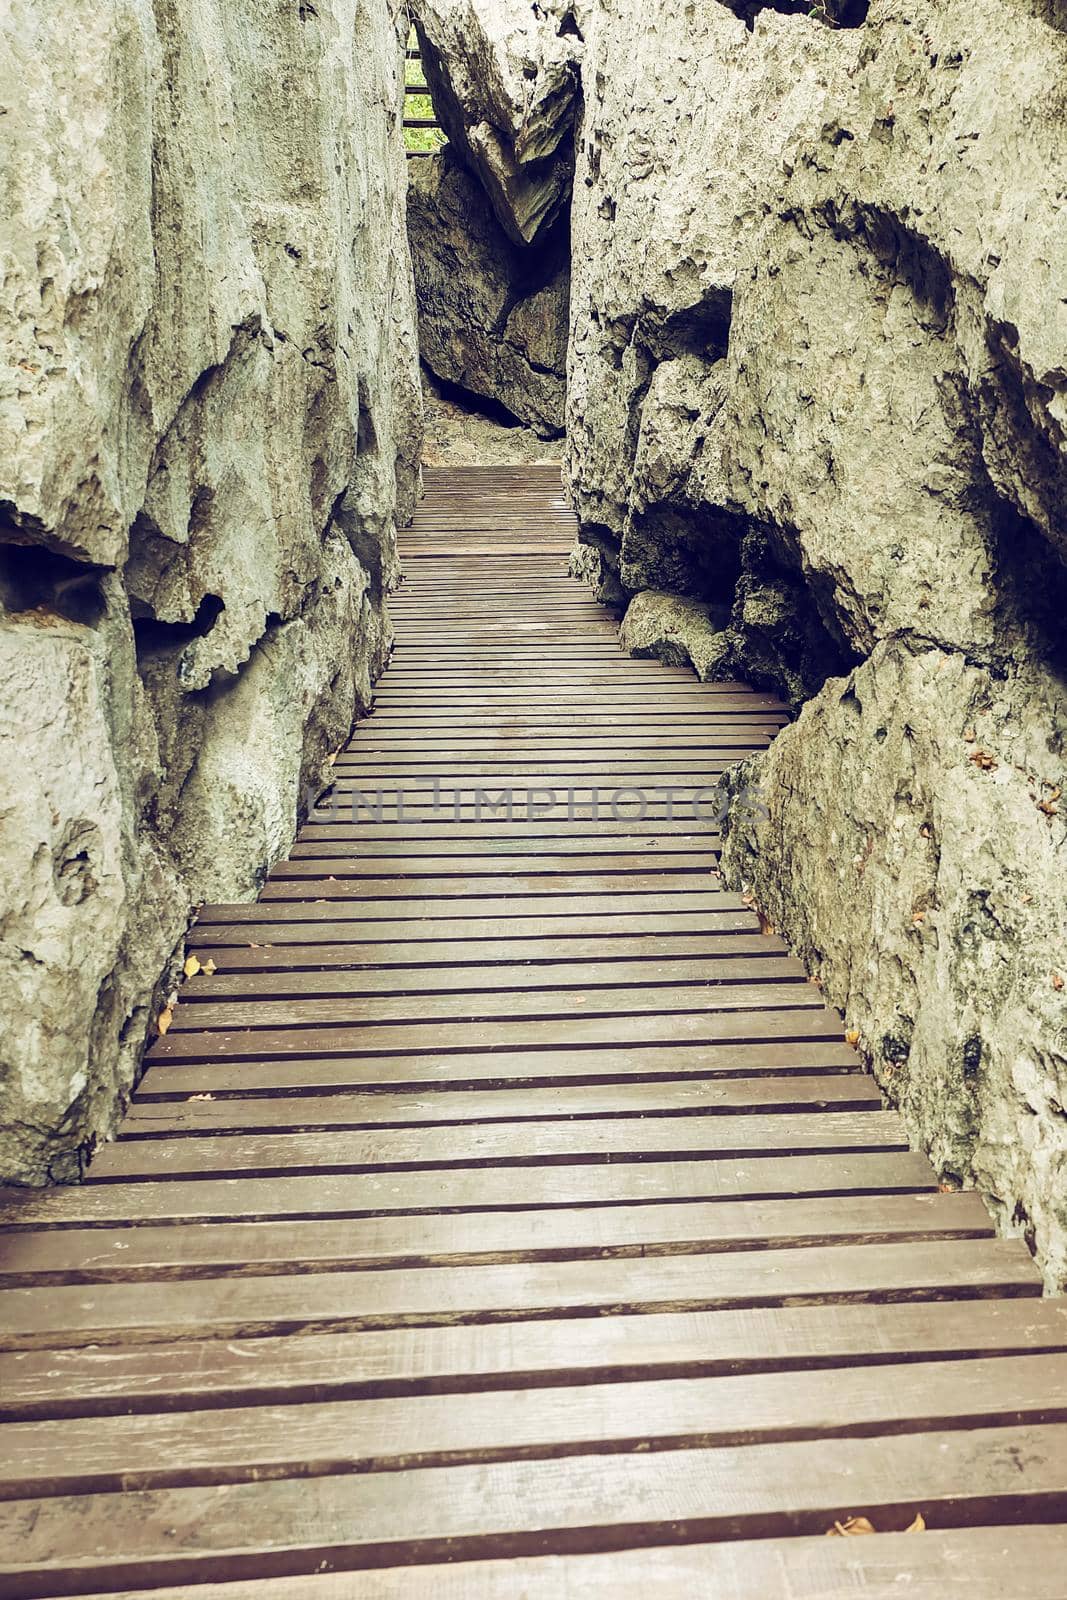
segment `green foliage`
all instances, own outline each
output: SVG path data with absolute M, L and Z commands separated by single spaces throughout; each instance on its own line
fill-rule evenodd
M 432 153 L 442 148 L 447 142 L 446 135 L 439 129 L 420 129 L 404 128 L 405 149 L 409 153 Z
M 438 128 L 404 128 L 405 149 L 410 153 L 431 153 L 439 149 L 447 142 L 446 135 Z M 405 97 L 405 119 L 428 119 L 437 117 L 428 92 L 420 94 L 410 94 Z M 408 59 L 405 63 L 405 85 L 426 89 L 426 83 L 421 61 Z

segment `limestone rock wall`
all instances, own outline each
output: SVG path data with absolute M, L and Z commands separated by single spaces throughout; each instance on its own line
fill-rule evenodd
M 545 237 L 565 212 L 570 197 L 573 168 L 573 132 L 583 39 L 572 0 L 411 0 L 421 56 L 437 116 L 464 164 L 478 177 L 505 232 L 520 247 Z
M 439 154 L 410 161 L 408 226 L 417 295 L 420 355 L 435 376 L 495 402 L 547 439 L 561 436 L 564 426 L 569 289 L 569 243 L 566 230 L 559 226 L 533 250 L 516 246 L 502 229 L 479 182 L 447 147 Z
M 0 1012 L 3 1016 L 1 1173 L 20 1182 L 72 1178 L 119 1113 L 194 902 L 252 896 L 291 839 L 300 802 L 364 705 L 388 646 L 382 596 L 395 574 L 395 526 L 412 511 L 418 471 L 420 412 L 412 282 L 404 226 L 405 167 L 400 138 L 403 18 L 393 0 L 201 0 L 74 0 L 62 7 L 12 1 L 0 26 L 0 96 L 5 109 L 0 430 Z
M 946 0 L 918 9 L 896 0 L 834 8 L 621 3 L 582 6 L 584 112 L 577 143 L 569 389 L 570 475 L 584 540 L 578 563 L 609 597 L 644 596 L 627 633 L 646 647 L 696 626 L 703 670 L 778 686 L 805 711 L 735 782 L 762 785 L 768 816 L 739 812 L 724 849 L 728 881 L 745 885 L 822 981 L 889 1095 L 950 1182 L 977 1183 L 1005 1227 L 1026 1233 L 1053 1283 L 1067 1284 L 1067 811 L 1061 798 L 1067 713 L 1067 204 L 1067 38 L 1047 7 L 1016 0 Z

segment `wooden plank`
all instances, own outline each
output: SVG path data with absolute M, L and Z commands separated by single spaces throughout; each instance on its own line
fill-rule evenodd
M 289 1094 L 243 1097 L 232 1080 L 208 1097 L 197 1095 L 185 1100 L 136 1100 L 123 1125 L 124 1138 L 214 1132 L 293 1131 L 445 1126 L 603 1117 L 637 1118 L 721 1114 L 803 1113 L 880 1108 L 882 1098 L 872 1080 L 858 1073 L 821 1076 L 735 1078 L 705 1085 L 692 1080 L 615 1086 L 575 1086 L 569 1082 L 549 1088 L 491 1088 L 451 1092 L 447 1084 L 406 1093 Z
M 91 1347 L 0 1354 L 0 1417 L 23 1421 L 203 1409 L 236 1403 L 273 1405 L 425 1394 L 462 1394 L 540 1388 L 557 1383 L 600 1383 L 853 1368 L 868 1370 L 869 1381 L 891 1385 L 897 1365 L 922 1359 L 967 1360 L 982 1356 L 1063 1352 L 1067 1347 L 1067 1310 L 1062 1303 L 1026 1299 L 953 1301 L 662 1314 L 407 1330 L 402 1338 L 392 1331 L 233 1341 L 182 1341 L 98 1352 Z
M 690 1160 L 526 1168 L 520 1190 L 510 1168 L 485 1168 L 473 1190 L 467 1169 L 423 1172 L 316 1173 L 312 1176 L 208 1178 L 151 1183 L 92 1180 L 82 1185 L 44 1190 L 0 1191 L 6 1229 L 184 1222 L 267 1221 L 277 1218 L 343 1218 L 433 1213 L 463 1213 L 669 1202 L 751 1200 L 820 1196 L 930 1193 L 936 1190 L 935 1174 L 926 1159 L 910 1152 L 874 1153 L 838 1152 L 831 1156 L 740 1157 L 727 1163 Z
M 740 1600 L 770 1600 L 787 1592 L 790 1600 L 841 1600 L 861 1593 L 865 1600 L 950 1600 L 1002 1600 L 1017 1590 L 1031 1600 L 1063 1600 L 1062 1573 L 1067 1566 L 1067 1526 L 1024 1526 L 928 1531 L 921 1540 L 903 1532 L 862 1539 L 793 1538 L 629 1550 L 603 1555 L 547 1556 L 382 1569 L 256 1580 L 255 1600 L 426 1600 L 551 1600 L 609 1594 L 617 1600 L 673 1600 L 690 1593 Z M 196 1587 L 196 1600 L 249 1600 L 247 1584 L 207 1583 Z M 114 1600 L 191 1600 L 188 1588 L 166 1588 L 118 1594 Z
M 385 1129 L 373 1133 L 319 1132 L 238 1136 L 198 1136 L 167 1140 L 126 1139 L 101 1149 L 92 1169 L 95 1180 L 295 1171 L 327 1167 L 340 1170 L 459 1168 L 486 1165 L 580 1164 L 591 1160 L 640 1160 L 650 1155 L 730 1160 L 739 1155 L 905 1149 L 908 1143 L 897 1114 L 872 1110 L 861 1112 L 809 1112 L 802 1116 L 770 1113 L 759 1117 L 700 1115 L 678 1118 L 627 1120 L 581 1120 L 574 1123 L 542 1122 L 535 1131 L 526 1126 L 470 1125 L 463 1128 Z
M 465 1267 L 351 1271 L 165 1281 L 148 1294 L 137 1284 L 49 1286 L 46 1294 L 28 1288 L 0 1290 L 0 1348 L 13 1349 L 147 1343 L 190 1336 L 226 1338 L 526 1320 L 548 1317 L 730 1309 L 898 1300 L 1040 1297 L 1041 1285 L 1025 1246 L 1013 1239 L 944 1242 L 868 1244 L 687 1256 L 658 1256 Z
M 305 995 L 411 994 L 444 992 L 473 994 L 485 991 L 585 990 L 601 987 L 677 986 L 689 982 L 700 984 L 777 981 L 805 975 L 794 957 L 776 954 L 777 939 L 753 940 L 756 953 L 698 960 L 648 958 L 640 961 L 610 961 L 598 964 L 559 961 L 462 967 L 450 960 L 447 966 L 424 965 L 385 969 L 301 971 L 285 974 L 278 971 L 222 972 L 209 976 L 202 973 L 182 987 L 182 1005 L 229 997 L 269 995 L 276 1000 Z
M 686 891 L 654 890 L 632 894 L 575 894 L 570 897 L 545 894 L 472 895 L 466 899 L 426 897 L 417 891 L 391 900 L 365 896 L 347 907 L 348 914 L 364 922 L 445 919 L 453 921 L 505 918 L 513 924 L 517 919 L 555 916 L 584 922 L 593 919 L 631 917 L 632 913 L 659 914 L 667 913 L 702 914 L 747 910 L 740 897 L 716 889 L 701 887 Z M 321 901 L 330 898 L 309 888 L 295 901 L 204 907 L 197 921 L 199 928 L 218 923 L 304 920 L 322 924 Z M 344 914 L 340 906 L 330 909 L 331 918 Z
M 576 732 L 599 736 L 606 732 L 617 738 L 621 730 L 631 729 L 635 736 L 644 738 L 658 728 L 666 735 L 685 731 L 712 737 L 720 727 L 767 725 L 779 727 L 785 715 L 750 705 L 747 699 L 730 700 L 725 704 L 710 702 L 694 711 L 663 706 L 662 711 L 634 709 L 630 714 L 592 703 L 584 715 L 581 710 L 550 709 L 525 711 L 511 707 L 486 708 L 485 715 L 473 711 L 454 715 L 428 707 L 410 714 L 390 713 L 383 707 L 376 708 L 358 725 L 349 748 L 357 749 L 360 740 L 384 729 L 414 736 L 436 730 L 439 734 L 454 731 L 458 741 L 473 724 L 481 734 L 494 736 L 503 731 L 545 733 L 567 738 Z
M 376 877 L 369 881 L 348 878 L 335 869 L 324 877 L 276 877 L 268 879 L 260 905 L 291 896 L 319 900 L 356 897 L 372 901 L 462 901 L 500 897 L 521 899 L 554 896 L 583 899 L 620 893 L 627 897 L 641 895 L 719 894 L 719 886 L 710 870 L 649 871 L 647 865 L 641 870 L 619 873 L 594 873 L 574 870 L 564 876 L 548 873 L 488 873 L 474 877 L 451 875 L 436 878 Z
M 400 732 L 383 722 L 376 727 L 373 721 L 338 759 L 335 767 L 350 771 L 367 766 L 372 756 L 415 756 L 424 766 L 435 762 L 441 753 L 454 753 L 459 760 L 470 754 L 479 758 L 498 752 L 523 751 L 528 759 L 539 759 L 548 753 L 567 750 L 567 741 L 545 729 L 497 730 L 483 726 L 479 733 L 455 731 L 446 738 L 423 732 Z M 767 742 L 777 730 L 777 724 L 740 721 L 692 731 L 663 731 L 657 754 L 716 748 L 739 742 Z M 634 737 L 590 730 L 584 750 L 607 757 L 618 752 L 653 753 L 648 746 L 635 743 Z
M 441 942 L 485 943 L 485 955 L 490 958 L 499 941 L 552 940 L 558 950 L 567 951 L 572 941 L 596 937 L 604 941 L 656 937 L 665 939 L 759 932 L 759 920 L 749 908 L 683 913 L 633 914 L 622 919 L 574 915 L 555 917 L 537 915 L 454 917 L 448 915 L 370 919 L 359 915 L 360 907 L 331 902 L 328 920 L 321 920 L 299 903 L 276 904 L 267 909 L 252 907 L 204 908 L 188 939 L 194 951 L 228 944 L 248 948 L 288 945 L 359 946 L 381 949 L 386 942 L 401 945 L 418 942 L 428 946 Z M 243 916 L 245 909 L 257 915 Z
M 581 1051 L 551 1050 L 469 1053 L 300 1058 L 261 1060 L 254 1058 L 186 1064 L 154 1058 L 137 1090 L 138 1101 L 179 1098 L 184 1095 L 241 1089 L 248 1094 L 345 1090 L 398 1090 L 542 1087 L 560 1089 L 564 1084 L 593 1086 L 751 1078 L 783 1079 L 857 1073 L 856 1053 L 846 1044 L 828 1040 L 778 1042 L 773 1040 L 752 1044 L 669 1045 L 635 1047 L 608 1045 Z
M 787 982 L 711 983 L 704 979 L 678 986 L 591 988 L 586 994 L 569 989 L 470 994 L 459 992 L 347 996 L 274 1000 L 260 996 L 214 1002 L 204 1000 L 175 1007 L 171 1035 L 187 1031 L 320 1027 L 326 1024 L 418 1024 L 438 1019 L 471 1023 L 473 1044 L 478 1025 L 486 1020 L 555 1019 L 560 1021 L 627 1018 L 652 1014 L 659 1019 L 675 1013 L 702 1014 L 729 1011 L 823 1009 L 821 992 L 799 975 Z
M 261 1027 L 238 1030 L 185 1031 L 175 1028 L 151 1047 L 150 1061 L 194 1061 L 346 1055 L 401 1054 L 521 1050 L 563 1047 L 575 1049 L 614 1045 L 621 1027 L 617 1016 L 572 1016 L 560 1020 L 539 1018 L 480 1021 L 404 1021 L 359 1024 L 338 1021 L 320 1026 Z M 632 1011 L 627 1017 L 625 1032 L 632 1044 L 709 1043 L 781 1038 L 840 1038 L 840 1019 L 825 1008 L 782 1005 L 775 1011 L 702 1010 L 649 1014 Z
M 180 1413 L 6 1424 L 2 1429 L 0 1500 L 170 1488 L 199 1483 L 235 1483 L 352 1472 L 377 1472 L 630 1452 L 714 1449 L 795 1440 L 844 1440 L 912 1432 L 1067 1422 L 1067 1362 L 1056 1355 L 904 1364 L 893 1372 L 891 1384 L 873 1383 L 867 1368 L 806 1373 L 802 1383 L 791 1373 L 570 1386 L 467 1395 L 460 1406 L 449 1396 L 425 1396 Z
M 372 872 L 422 872 L 428 864 L 442 874 L 469 867 L 474 871 L 509 871 L 515 859 L 546 871 L 566 871 L 590 861 L 609 871 L 615 859 L 671 863 L 695 859 L 709 870 L 717 863 L 719 836 L 716 829 L 663 840 L 654 835 L 623 835 L 599 839 L 576 829 L 573 837 L 552 838 L 492 837 L 480 839 L 475 848 L 469 840 L 414 837 L 418 830 L 410 829 L 408 838 L 368 835 L 356 825 L 318 825 L 302 830 L 302 839 L 295 844 L 290 859 L 294 862 L 312 859 L 339 859 Z
M 615 791 L 632 789 L 647 795 L 646 804 L 651 804 L 665 790 L 676 791 L 679 799 L 715 785 L 711 782 L 736 761 L 761 750 L 764 745 L 750 743 L 745 747 L 685 760 L 683 771 L 679 762 L 622 762 L 613 770 L 606 770 L 600 763 L 585 765 L 560 758 L 540 760 L 534 773 L 529 765 L 499 757 L 490 763 L 433 762 L 423 765 L 396 760 L 383 767 L 380 763 L 363 770 L 334 769 L 333 787 L 339 794 L 357 790 L 386 793 L 402 791 L 413 798 L 428 793 L 446 795 L 487 785 L 506 786 L 514 794 L 513 805 L 526 805 L 522 797 L 531 791 L 540 796 L 546 789 L 561 788 L 577 797 L 607 790 L 605 801 L 608 806 Z
M 719 830 L 711 821 L 701 817 L 661 817 L 645 823 L 631 817 L 599 816 L 595 819 L 538 817 L 511 821 L 499 816 L 484 816 L 481 821 L 456 819 L 451 812 L 421 823 L 413 820 L 376 822 L 363 811 L 356 822 L 343 814 L 333 816 L 328 802 L 319 804 L 301 830 L 300 840 L 312 845 L 325 838 L 353 839 L 370 847 L 399 840 L 462 845 L 477 841 L 478 850 L 500 848 L 532 850 L 567 848 L 563 840 L 581 841 L 583 848 L 614 848 L 618 841 L 649 841 L 649 848 L 687 848 L 693 841 L 718 842 Z
M 587 841 L 590 853 L 521 854 L 514 848 L 494 854 L 430 853 L 427 841 L 422 853 L 384 855 L 380 845 L 374 853 L 361 849 L 355 840 L 325 840 L 318 842 L 311 840 L 294 849 L 291 859 L 274 869 L 274 877 L 302 877 L 353 876 L 381 878 L 412 877 L 437 877 L 482 878 L 497 875 L 539 876 L 592 872 L 601 875 L 656 871 L 660 873 L 700 873 L 705 879 L 718 865 L 718 853 L 702 841 L 703 853 L 660 850 L 653 845 L 642 854 L 628 854 L 624 848 L 595 855 L 595 841 Z
M 237 1581 L 349 1568 L 612 1550 L 629 1547 L 816 1534 L 861 1509 L 877 1527 L 898 1531 L 922 1511 L 936 1527 L 1062 1520 L 1067 1509 L 1067 1429 L 1048 1425 L 964 1430 L 866 1440 L 801 1441 L 717 1449 L 645 1453 L 348 1475 L 160 1491 L 16 1501 L 0 1509 L 0 1596 L 25 1600 L 123 1585 Z
M 612 972 L 648 967 L 667 973 L 674 967 L 690 969 L 699 963 L 713 974 L 721 964 L 746 957 L 775 958 L 779 945 L 777 938 L 755 934 L 710 931 L 704 937 L 684 935 L 652 939 L 622 934 L 600 938 L 572 936 L 559 943 L 553 938 L 500 940 L 488 948 L 486 941 L 418 941 L 362 946 L 358 944 L 250 946 L 211 945 L 193 937 L 193 946 L 217 965 L 220 975 L 315 968 L 373 973 L 386 978 L 392 969 L 407 969 L 402 980 L 416 982 L 416 975 L 436 967 L 477 967 L 479 986 L 494 988 L 501 973 L 527 973 L 533 983 L 537 975 L 556 966 L 565 970 L 581 957 L 590 983 L 612 982 Z M 465 981 L 476 982 L 469 972 Z
M 507 783 L 512 789 L 540 788 L 554 779 L 557 787 L 564 776 L 569 780 L 566 787 L 581 792 L 588 789 L 646 787 L 651 791 L 671 787 L 686 791 L 703 787 L 706 777 L 718 775 L 727 764 L 763 749 L 765 741 L 745 739 L 717 748 L 713 745 L 696 756 L 691 751 L 675 758 L 659 753 L 646 757 L 627 754 L 603 760 L 593 753 L 569 756 L 566 752 L 538 753 L 532 762 L 521 753 L 493 753 L 490 760 L 472 753 L 463 756 L 407 757 L 390 753 L 388 760 L 343 758 L 333 767 L 335 787 L 403 787 L 416 794 L 422 782 L 446 791 L 477 779 Z
M 834 1243 L 993 1237 L 989 1214 L 975 1194 L 925 1194 L 767 1201 L 756 1208 L 746 1202 L 625 1206 L 537 1211 L 322 1221 L 295 1253 L 293 1226 L 284 1222 L 100 1229 L 20 1229 L 0 1242 L 0 1284 L 7 1288 L 44 1283 L 106 1283 L 233 1274 L 243 1276 L 314 1270 L 404 1269 L 429 1266 L 462 1266 L 654 1254 L 684 1255 L 747 1249 L 796 1248 Z

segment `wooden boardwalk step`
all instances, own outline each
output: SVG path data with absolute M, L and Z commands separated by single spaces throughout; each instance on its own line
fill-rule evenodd
M 332 781 L 255 904 L 205 905 L 189 940 L 202 968 L 186 980 L 115 1141 L 98 1151 L 81 1186 L 0 1194 L 0 1599 L 262 1600 L 555 1600 L 572 1597 L 866 1600 L 1065 1600 L 1067 1563 L 1067 1301 L 1047 1300 L 1024 1243 L 997 1237 L 979 1197 L 942 1186 L 846 1040 L 846 1025 L 746 897 L 721 888 L 719 774 L 773 739 L 788 713 L 775 696 L 623 655 L 613 618 L 566 574 L 575 529 L 556 467 L 436 469 L 403 553 L 407 575 L 392 604 L 398 644 L 370 715 L 333 762 Z M 851 1515 L 880 1530 L 866 1539 L 824 1537 Z
M 681 1595 L 729 1596 L 729 1600 L 766 1600 L 783 1595 L 783 1574 L 788 1574 L 789 1600 L 842 1600 L 852 1594 L 873 1600 L 954 1600 L 1001 1600 L 1017 1590 L 1031 1600 L 1063 1600 L 1062 1572 L 1067 1564 L 1067 1527 L 1022 1525 L 929 1532 L 920 1540 L 906 1533 L 890 1533 L 870 1540 L 812 1537 L 624 1549 L 621 1553 L 530 1557 L 357 1570 L 306 1577 L 256 1578 L 255 1600 L 426 1600 L 561 1600 L 562 1596 L 610 1595 L 616 1600 L 675 1600 Z M 205 1583 L 192 1591 L 184 1586 L 122 1592 L 118 1600 L 218 1600 L 250 1600 L 247 1583 Z
M 943 1430 L 870 1439 L 790 1441 L 712 1449 L 672 1450 L 323 1476 L 221 1486 L 211 1481 L 195 1487 L 17 1500 L 0 1506 L 0 1596 L 21 1600 L 145 1584 L 243 1581 L 328 1570 L 469 1561 L 490 1556 L 558 1555 L 689 1543 L 818 1535 L 862 1505 L 877 1528 L 901 1531 L 922 1513 L 938 1527 L 1061 1521 L 1067 1516 L 1067 1429 L 1061 1424 Z

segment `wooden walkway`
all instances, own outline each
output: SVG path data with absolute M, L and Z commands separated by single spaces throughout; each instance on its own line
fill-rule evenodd
M 713 786 L 724 766 L 770 739 L 783 714 L 768 696 L 619 655 L 613 622 L 565 572 L 574 528 L 549 471 L 530 469 L 437 472 L 405 552 L 409 580 L 394 604 L 399 643 L 371 719 L 336 762 L 336 787 L 255 904 L 205 908 L 191 944 L 207 970 L 188 981 L 117 1142 L 100 1152 L 83 1187 L 8 1198 L 0 1300 L 0 1597 L 135 1593 L 234 1600 L 567 1600 L 575 1596 L 797 1600 L 836 1596 L 1060 1600 L 1067 1594 L 1067 1302 L 1045 1301 L 1025 1247 L 995 1238 L 975 1196 L 939 1192 L 798 964 L 743 901 L 717 887 Z M 825 1538 L 832 1525 L 862 1515 L 879 1537 Z

